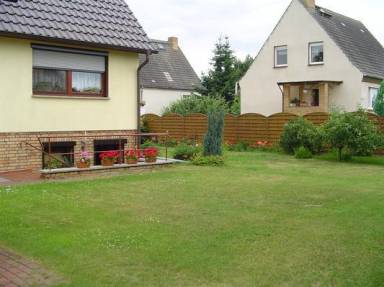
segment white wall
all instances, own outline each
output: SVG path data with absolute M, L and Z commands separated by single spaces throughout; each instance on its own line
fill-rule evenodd
M 156 89 L 143 89 L 142 94 L 142 98 L 146 103 L 144 107 L 142 108 L 141 113 L 146 114 L 152 113 L 153 114 L 161 115 L 163 109 L 173 102 L 174 102 L 180 99 L 185 95 L 190 95 L 191 91 L 170 90 Z
M 361 87 L 362 75 L 358 69 L 353 66 L 341 50 L 309 13 L 299 0 L 293 0 L 279 24 L 270 36 L 249 70 L 240 83 L 241 87 L 241 113 L 260 113 L 266 115 L 282 112 L 282 93 L 277 84 L 279 82 L 312 81 L 343 81 L 341 85 L 330 89 L 330 106 L 336 106 L 349 111 L 355 109 L 361 102 Z M 320 66 L 308 66 L 308 46 L 310 42 L 319 42 L 324 41 L 325 64 Z M 288 68 L 274 68 L 274 46 L 288 45 Z
M 78 99 L 67 97 L 60 98 L 50 97 L 37 97 L 32 94 L 32 54 L 31 41 L 15 39 L 0 38 L 0 132 L 78 131 L 93 130 L 136 130 L 136 104 L 137 100 L 136 79 L 138 63 L 138 54 L 109 50 L 109 73 L 108 77 L 109 99 L 92 99 L 86 98 Z

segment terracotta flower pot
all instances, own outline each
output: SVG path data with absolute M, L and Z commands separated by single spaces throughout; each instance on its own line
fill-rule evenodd
M 156 157 L 146 157 L 145 160 L 146 163 L 156 163 L 157 159 Z
M 76 164 L 77 168 L 82 169 L 90 168 L 90 162 L 77 162 Z
M 127 158 L 126 161 L 127 164 L 130 165 L 135 165 L 139 162 L 138 161 L 137 159 Z
M 115 163 L 115 159 L 108 158 L 104 158 L 106 159 L 103 159 L 101 163 L 102 163 L 102 166 L 109 167 L 114 165 Z

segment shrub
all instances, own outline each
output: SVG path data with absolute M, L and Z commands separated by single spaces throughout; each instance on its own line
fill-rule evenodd
M 201 166 L 223 166 L 224 164 L 224 158 L 221 156 L 205 156 L 199 155 L 194 158 L 193 158 L 192 162 L 194 165 Z
M 220 97 L 202 96 L 194 94 L 191 94 L 180 99 L 172 103 L 167 107 L 163 110 L 162 114 L 164 115 L 174 113 L 182 115 L 186 115 L 194 113 L 198 113 L 207 114 L 211 112 L 219 112 L 228 113 L 229 109 L 228 105 L 224 99 Z
M 308 149 L 302 146 L 303 147 L 298 148 L 295 152 L 295 158 L 298 159 L 311 159 L 313 156 L 312 152 Z
M 379 136 L 378 131 L 374 123 L 369 120 L 367 113 L 360 109 L 358 112 L 354 113 L 336 112 L 331 114 L 330 120 L 324 125 L 325 136 L 327 141 L 331 147 L 337 149 L 338 153 L 338 159 L 343 161 L 343 151 L 350 150 L 352 155 L 371 155 L 377 148 L 379 144 Z
M 146 140 L 142 145 L 141 143 L 141 148 L 143 149 L 148 148 L 161 146 L 159 144 L 154 142 L 150 140 Z
M 244 141 L 239 141 L 241 142 L 230 142 L 226 144 L 227 149 L 230 151 L 243 152 L 248 151 L 250 147 L 249 143 L 248 143 Z
M 298 118 L 291 121 L 285 125 L 280 141 L 280 145 L 285 152 L 290 154 L 294 154 L 295 150 L 299 149 L 300 147 L 304 147 L 313 153 L 320 153 L 323 143 L 322 134 L 319 129 L 313 124 L 302 117 L 298 117 Z
M 204 156 L 211 156 L 213 155 L 218 156 L 222 155 L 222 141 L 224 122 L 224 114 L 221 112 L 216 112 L 212 113 L 209 113 L 208 118 L 208 131 L 204 138 L 204 153 L 203 151 Z
M 374 109 L 375 113 L 376 113 L 381 116 L 384 116 L 384 81 L 382 81 L 377 97 L 374 104 Z
M 176 146 L 176 147 L 173 153 L 173 157 L 176 159 L 181 160 L 191 160 L 195 157 L 196 157 L 200 150 L 198 147 L 186 144 L 187 143 L 181 143 L 180 145 Z

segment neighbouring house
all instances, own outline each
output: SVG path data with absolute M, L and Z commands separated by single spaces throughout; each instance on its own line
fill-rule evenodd
M 329 112 L 333 107 L 353 111 L 360 107 L 371 110 L 380 84 L 384 77 L 384 48 L 361 22 L 342 15 L 316 5 L 314 0 L 293 0 L 262 48 L 251 67 L 241 81 L 241 113 L 260 113 L 266 115 L 282 112 L 288 112 L 300 115 L 313 112 Z
M 0 172 L 27 169 L 43 169 L 47 162 L 46 152 L 50 149 L 53 154 L 62 155 L 63 160 L 74 163 L 80 151 L 85 150 L 95 154 L 93 161 L 98 162 L 97 151 L 116 149 L 119 143 L 128 144 L 128 135 L 136 133 L 139 125 L 139 93 L 138 84 L 139 54 L 150 54 L 156 52 L 149 39 L 124 0 L 83 0 L 69 1 L 47 0 L 34 1 L 26 0 L 0 0 Z M 116 134 L 124 135 L 117 140 Z
M 151 113 L 160 115 L 163 109 L 184 96 L 189 95 L 197 89 L 200 85 L 200 80 L 188 60 L 179 46 L 178 38 L 174 37 L 169 37 L 168 41 L 152 40 L 152 44 L 159 52 L 150 56 L 150 62 L 143 69 L 140 74 L 140 81 L 142 97 L 142 114 Z M 145 57 L 141 55 L 141 61 L 144 62 Z

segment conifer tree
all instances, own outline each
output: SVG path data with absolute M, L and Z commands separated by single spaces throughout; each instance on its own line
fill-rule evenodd
M 381 116 L 384 116 L 384 81 L 382 81 L 380 88 L 378 92 L 378 94 L 374 104 L 374 109 L 375 113 Z
M 204 138 L 204 156 L 218 156 L 222 155 L 222 142 L 223 138 L 224 116 L 224 112 L 212 112 L 208 114 L 208 129 L 207 133 Z

